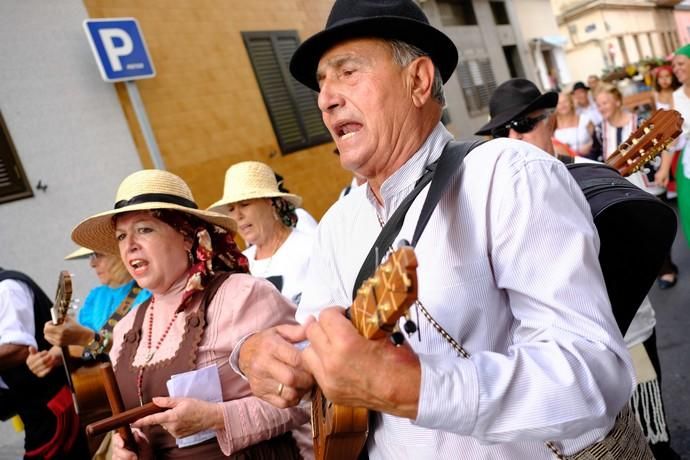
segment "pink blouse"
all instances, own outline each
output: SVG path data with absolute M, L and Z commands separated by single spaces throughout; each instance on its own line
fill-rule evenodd
M 217 438 L 223 454 L 228 455 L 261 441 L 269 439 L 298 427 L 310 419 L 306 408 L 296 407 L 281 410 L 253 396 L 248 383 L 230 368 L 228 359 L 237 341 L 251 333 L 279 324 L 296 323 L 294 317 L 296 307 L 286 299 L 268 281 L 243 274 L 236 274 L 230 276 L 221 286 L 208 306 L 206 314 L 207 324 L 199 349 L 196 366 L 197 370 L 215 363 L 218 369 L 222 386 L 225 428 L 217 432 Z M 183 336 L 187 312 L 180 313 L 151 361 L 153 363 L 172 357 L 175 353 Z M 121 349 L 124 335 L 132 328 L 136 310 L 132 310 L 114 327 L 114 341 L 110 356 L 114 367 L 118 366 L 117 359 Z M 161 308 L 157 302 L 154 309 L 154 321 L 152 333 L 152 347 L 154 347 L 173 317 L 174 308 Z M 147 351 L 148 328 L 151 311 L 150 307 L 144 319 L 142 330 L 142 338 L 134 360 L 135 365 L 143 365 Z

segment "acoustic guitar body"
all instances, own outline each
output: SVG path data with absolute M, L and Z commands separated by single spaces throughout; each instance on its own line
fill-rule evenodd
M 71 374 L 72 386 L 73 393 L 76 398 L 76 405 L 77 411 L 80 417 L 81 424 L 85 426 L 95 421 L 110 417 L 112 413 L 104 387 L 103 379 L 100 374 L 99 365 L 99 361 L 74 369 Z
M 369 411 L 364 408 L 359 408 L 337 405 L 326 399 L 317 385 L 312 400 L 312 430 L 316 460 L 355 460 L 364 447 L 368 434 L 368 425 Z
M 104 382 L 98 369 L 98 362 L 86 363 L 80 359 L 75 359 L 70 351 L 76 351 L 77 355 L 81 356 L 81 347 L 63 346 L 61 350 L 67 381 L 71 391 L 76 411 L 79 416 L 81 426 L 85 428 L 89 423 L 108 417 L 112 414 L 104 386 Z M 66 271 L 60 271 L 55 302 L 51 310 L 52 323 L 58 325 L 64 322 L 71 301 L 72 291 L 71 275 Z M 100 444 L 102 437 L 89 439 L 89 450 L 93 454 Z
M 385 338 L 396 329 L 397 322 L 407 311 L 417 298 L 417 261 L 413 249 L 408 246 L 404 246 L 390 254 L 389 258 L 377 269 L 374 275 L 362 284 L 349 311 L 350 320 L 357 331 L 368 340 Z M 312 424 L 314 451 L 316 460 L 356 460 L 365 445 L 368 433 L 369 410 L 361 408 L 338 405 L 329 401 L 317 385 L 312 396 Z

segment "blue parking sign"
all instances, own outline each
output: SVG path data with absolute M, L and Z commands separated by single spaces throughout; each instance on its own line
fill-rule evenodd
M 98 65 L 102 78 L 107 82 L 114 82 L 154 77 L 155 71 L 137 21 L 133 18 L 113 18 L 111 19 L 87 19 L 83 23 L 85 31 Z

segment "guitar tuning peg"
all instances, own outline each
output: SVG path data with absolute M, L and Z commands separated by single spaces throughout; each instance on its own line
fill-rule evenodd
M 400 346 L 401 345 L 405 342 L 405 338 L 403 334 L 399 330 L 394 332 L 393 332 L 390 337 L 391 342 L 396 346 Z

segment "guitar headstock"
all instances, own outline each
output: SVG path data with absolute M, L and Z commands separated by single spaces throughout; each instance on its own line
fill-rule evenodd
M 655 110 L 650 118 L 640 125 L 637 130 L 629 136 L 605 162 L 618 170 L 624 177 L 634 173 L 666 149 L 682 132 L 683 119 L 678 111 L 672 110 Z
M 72 282 L 70 273 L 64 270 L 60 272 L 57 289 L 54 305 L 51 309 L 51 315 L 53 324 L 58 325 L 63 323 L 70 305 L 72 296 Z
M 350 318 L 357 330 L 367 339 L 378 338 L 390 333 L 399 319 L 417 299 L 417 259 L 411 246 L 405 246 L 393 252 L 385 262 L 379 266 L 374 275 L 363 283 L 357 291 L 357 295 L 350 310 Z

